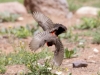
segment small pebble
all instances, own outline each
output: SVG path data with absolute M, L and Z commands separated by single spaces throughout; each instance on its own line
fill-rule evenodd
M 92 50 L 96 53 L 98 53 L 100 51 L 96 48 L 95 48 Z
M 96 61 L 92 60 L 90 60 L 89 63 L 96 63 Z
M 23 17 L 20 17 L 16 20 L 21 21 L 25 20 L 24 19 Z
M 85 67 L 86 67 L 88 66 L 87 62 L 83 61 L 77 61 L 73 62 L 73 68 Z
M 62 75 L 62 71 L 56 71 L 55 73 L 58 75 Z

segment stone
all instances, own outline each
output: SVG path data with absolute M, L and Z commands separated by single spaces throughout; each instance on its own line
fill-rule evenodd
M 73 64 L 73 68 L 86 67 L 88 66 L 87 62 L 83 61 L 81 61 L 77 60 L 79 61 L 74 61 Z
M 92 60 L 87 61 L 90 63 L 92 63 L 96 64 L 96 61 Z
M 24 0 L 24 4 L 28 11 L 29 10 L 30 10 L 32 14 L 34 11 L 39 11 L 46 14 L 58 15 L 62 15 L 66 16 L 68 13 L 68 4 L 66 0 L 44 0 L 46 1 L 42 0 Z
M 61 71 L 56 71 L 55 73 L 58 75 L 62 75 L 63 72 Z
M 22 17 L 18 17 L 17 21 L 18 20 L 19 21 L 23 21 L 25 19 Z
M 26 9 L 21 3 L 15 2 L 9 2 L 7 3 L 0 3 L 0 12 L 8 12 L 14 14 L 23 14 L 21 15 L 26 14 L 27 14 L 27 10 Z
M 100 51 L 96 48 L 93 49 L 94 53 L 98 53 Z
M 92 7 L 87 6 L 79 8 L 76 12 L 77 15 L 91 15 L 95 16 L 98 15 L 98 11 L 100 11 L 100 8 Z

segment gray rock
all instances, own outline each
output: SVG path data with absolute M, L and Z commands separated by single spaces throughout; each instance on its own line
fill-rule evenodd
M 87 6 L 79 8 L 76 12 L 77 15 L 85 15 L 83 16 L 87 15 L 85 16 L 89 15 L 93 15 L 94 16 L 98 14 L 98 11 L 100 11 L 100 8 L 91 7 Z
M 48 14 L 57 15 L 65 15 L 66 16 L 68 12 L 68 4 L 66 0 L 44 0 L 46 1 L 42 0 L 24 0 L 24 5 L 26 6 L 27 10 L 31 10 L 31 12 L 35 11 L 39 11 L 44 12 Z
M 6 3 L 0 3 L 0 12 L 8 12 L 14 14 L 27 14 L 27 11 L 25 7 L 21 4 L 17 2 L 10 2 Z
M 86 67 L 88 66 L 87 62 L 83 61 L 77 61 L 73 62 L 73 68 L 85 67 Z

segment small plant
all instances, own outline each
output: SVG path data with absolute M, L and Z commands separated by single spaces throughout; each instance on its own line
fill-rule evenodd
M 0 22 L 14 22 L 18 19 L 19 15 L 17 14 L 12 14 L 8 12 L 2 12 L 4 13 L 0 13 Z
M 0 3 L 9 2 L 17 1 L 21 3 L 25 2 L 23 1 L 25 0 L 0 0 Z
M 3 34 L 14 35 L 19 38 L 27 38 L 27 37 L 32 35 L 33 31 L 32 33 L 32 29 L 31 29 L 27 26 L 25 27 L 22 26 L 18 27 L 14 28 L 16 27 L 9 27 L 8 29 L 4 28 L 3 27 L 0 31 L 0 34 Z
M 27 66 L 28 68 L 31 72 L 26 75 L 56 75 L 50 72 L 52 71 L 48 68 L 52 66 L 48 65 L 51 64 L 49 62 L 51 61 L 47 60 L 46 60 L 44 64 L 40 64 L 37 62 L 32 63 L 34 62 L 32 62 L 28 63 Z
M 59 38 L 63 38 L 66 39 L 67 37 L 67 32 L 63 33 L 58 36 Z
M 72 38 L 73 37 L 73 33 L 71 28 L 65 33 L 65 35 L 66 33 L 65 38 L 69 39 L 67 38 Z
M 100 32 L 99 31 L 97 32 L 93 35 L 93 43 L 96 44 L 100 44 Z
M 6 70 L 5 66 L 0 65 L 0 74 L 4 74 Z
M 73 28 L 69 28 L 66 32 L 58 36 L 61 38 L 68 39 L 68 40 L 73 42 L 74 40 L 75 42 L 79 40 L 78 37 L 78 35 L 73 33 L 74 29 L 73 31 Z
M 29 72 L 25 75 L 56 75 L 52 73 L 50 69 L 47 68 L 51 67 L 53 66 L 49 64 L 51 63 L 49 63 L 51 59 L 49 57 L 47 60 L 46 56 L 47 57 L 50 55 L 51 56 L 52 51 L 51 54 L 49 51 L 48 53 L 48 48 L 44 48 L 44 50 L 42 52 L 38 53 L 33 53 L 26 50 L 26 45 L 24 43 L 20 42 L 19 43 L 18 48 L 17 46 L 15 47 L 16 51 L 13 53 L 9 53 L 11 54 L 6 55 L 2 53 L 0 55 L 0 61 L 1 59 L 0 64 L 0 73 L 4 73 L 6 70 L 5 66 L 15 64 L 25 64 L 26 66 L 29 70 Z M 37 61 L 44 58 L 46 58 L 44 61 L 43 59 L 44 63 L 45 64 L 38 64 L 42 62 Z
M 6 29 L 5 28 L 1 28 L 0 30 L 0 34 L 6 34 Z
M 64 33 L 59 35 L 60 38 L 68 39 L 73 37 L 73 33 L 71 28 L 68 29 L 70 30 L 68 30 Z
M 26 28 L 21 26 L 16 32 L 15 35 L 20 38 L 26 38 L 26 37 L 31 35 L 31 31 L 30 31 Z
M 72 75 L 72 73 L 67 74 L 70 75 Z
M 74 28 L 83 29 L 91 29 L 96 28 L 100 26 L 100 20 L 97 18 L 89 18 L 83 17 L 85 18 L 82 18 L 83 23 L 80 25 L 78 25 Z
M 0 54 L 0 74 L 4 74 L 6 70 L 5 65 L 6 67 L 6 55 L 2 54 Z
M 74 12 L 80 7 L 82 6 L 80 5 L 81 4 L 77 5 L 74 3 L 72 3 L 74 2 L 69 0 L 68 2 L 69 4 L 69 10 L 73 12 Z
M 65 54 L 65 58 L 69 58 L 77 56 L 76 55 L 76 49 L 68 50 L 68 48 L 66 48 L 64 54 Z

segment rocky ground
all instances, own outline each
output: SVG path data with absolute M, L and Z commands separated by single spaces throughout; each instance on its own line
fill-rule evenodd
M 88 42 L 85 42 L 85 48 L 80 48 L 78 52 L 78 54 L 79 56 L 74 58 L 66 59 L 64 59 L 62 65 L 59 67 L 64 68 L 66 69 L 62 70 L 63 73 L 60 75 L 67 75 L 68 73 L 72 73 L 72 75 L 98 75 L 100 74 L 96 74 L 100 71 L 100 46 L 96 44 L 92 44 L 90 41 L 86 41 Z M 72 17 L 68 19 L 69 18 L 60 17 L 56 18 L 58 17 L 50 16 L 50 17 L 53 21 L 55 23 L 60 23 L 66 26 L 68 29 L 69 31 L 69 28 L 76 24 L 79 24 L 80 23 L 80 19 L 79 16 L 75 15 L 72 16 Z M 0 28 L 6 27 L 7 28 L 11 26 L 11 27 L 14 26 L 22 25 L 25 26 L 27 24 L 31 24 L 34 20 L 31 15 L 26 15 L 22 17 L 24 18 L 23 19 L 22 21 L 18 21 L 13 23 L 10 22 L 0 23 Z M 11 45 L 7 40 L 7 38 L 2 38 L 2 35 L 0 35 L 0 50 L 5 53 L 8 54 L 14 51 L 13 47 Z M 6 73 L 3 75 L 11 75 L 13 74 L 8 74 L 13 72 L 16 73 L 20 71 L 23 70 L 26 72 L 26 69 L 24 65 L 10 65 L 6 67 L 7 69 Z M 68 49 L 72 49 L 76 47 L 77 45 L 77 44 L 72 42 L 68 42 L 68 39 L 62 39 L 65 49 L 67 47 Z M 80 61 L 78 60 L 84 61 L 86 62 L 88 66 L 87 67 L 73 68 L 72 62 L 73 63 L 75 61 Z M 75 30 L 71 32 L 74 32 L 75 34 L 79 33 L 81 33 L 84 31 L 77 30 L 79 31 Z M 24 41 L 29 42 L 30 42 L 30 41 L 32 37 L 30 37 L 26 39 L 23 39 Z M 90 39 L 92 38 L 81 36 L 82 37 L 86 39 Z M 96 48 L 96 52 L 95 50 Z M 28 44 L 27 45 L 28 47 Z
M 45 2 L 41 5 L 39 7 L 43 11 L 47 14 L 48 11 L 49 15 L 47 15 L 54 23 L 58 23 L 62 24 L 67 27 L 67 35 L 65 35 L 66 34 L 59 36 L 62 38 L 60 38 L 64 46 L 64 49 L 68 48 L 69 51 L 72 50 L 76 49 L 76 55 L 73 57 L 68 58 L 64 58 L 64 59 L 61 66 L 58 69 L 51 71 L 55 73 L 57 70 L 58 75 L 100 75 L 100 44 L 93 44 L 92 41 L 93 37 L 91 35 L 92 33 L 96 33 L 96 31 L 99 31 L 100 27 L 91 29 L 81 30 L 73 28 L 77 25 L 79 25 L 82 23 L 82 19 L 81 18 L 85 16 L 85 17 L 96 18 L 97 14 L 98 14 L 97 11 L 100 10 L 99 8 L 91 7 L 87 6 L 88 5 L 93 6 L 100 7 L 100 5 L 99 0 L 92 1 L 90 0 L 79 0 L 81 1 L 75 0 L 73 3 L 73 0 L 67 0 L 69 4 L 69 6 L 67 3 L 67 9 L 65 5 L 65 8 L 61 6 L 61 7 L 56 5 L 58 4 L 59 6 L 59 2 L 57 3 L 56 0 L 53 0 L 52 1 L 48 1 L 46 2 L 50 4 L 49 5 L 45 4 Z M 11 4 L 7 3 L 8 4 L 2 3 L 4 4 L 0 4 L 0 12 L 4 11 L 6 8 L 8 11 L 9 7 L 13 10 L 9 10 L 12 13 L 18 14 L 22 14 L 16 21 L 12 22 L 1 22 L 1 19 L 0 22 L 0 30 L 4 29 L 2 28 L 6 28 L 9 30 L 14 27 L 24 26 L 25 27 L 27 25 L 31 27 L 32 24 L 34 28 L 35 26 L 33 25 L 36 25 L 34 20 L 31 14 L 27 13 L 27 12 L 24 6 L 22 6 L 22 4 L 15 2 L 14 1 L 14 5 L 13 2 Z M 12 55 L 9 53 L 17 53 L 16 48 L 19 48 L 19 45 L 25 43 L 25 48 L 28 52 L 33 53 L 35 53 L 30 50 L 29 45 L 29 44 L 32 38 L 32 35 L 27 37 L 28 38 L 16 38 L 15 35 L 9 34 L 9 32 L 6 34 L 1 34 L 0 32 L 0 56 L 3 54 L 8 55 Z M 25 64 L 12 64 L 8 65 L 3 65 L 7 67 L 5 73 L 1 74 L 0 75 L 23 75 L 29 72 Z M 39 49 L 36 53 L 42 52 L 42 49 L 47 47 L 45 45 L 44 47 Z M 67 13 L 66 17 L 65 17 L 59 14 L 61 13 L 65 13 L 68 12 Z M 44 59 L 47 59 L 45 58 L 40 60 L 39 59 L 39 63 L 44 63 Z M 54 49 L 54 47 L 50 47 L 49 49 L 51 53 Z M 4 58 L 0 58 L 1 59 L 2 59 L 0 63 L 1 64 L 5 63 L 5 62 L 2 63 L 3 59 Z M 77 68 L 73 67 L 73 63 L 78 67 Z M 54 3 L 53 1 L 57 4 L 53 4 L 54 6 L 52 7 L 52 2 Z M 78 8 L 85 5 L 85 7 L 83 7 L 79 9 Z M 1 67 L 2 65 L 0 65 L 0 74 L 1 72 Z M 58 8 L 60 12 L 58 13 L 58 10 L 55 10 Z M 34 7 L 33 5 L 29 7 L 32 8 Z M 2 5 L 4 7 L 5 5 L 5 9 L 3 8 L 2 9 Z M 13 59 L 9 58 L 8 58 L 9 61 Z M 61 1 L 67 1 L 65 0 L 58 0 Z M 26 1 L 26 6 L 27 4 L 27 0 Z M 1 14 L 0 14 L 1 17 L 3 15 Z M 88 22 L 89 24 L 94 25 L 92 24 Z M 0 2 L 4 2 L 2 0 Z M 23 0 L 19 0 L 17 1 L 21 1 Z M 32 10 L 34 11 L 35 8 Z M 36 6 L 38 7 L 38 4 Z M 64 9 L 63 10 L 63 11 L 60 10 Z M 66 8 L 67 11 L 65 11 Z M 88 21 L 87 18 L 86 21 Z M 50 54 L 49 52 L 48 56 Z M 24 72 L 24 74 L 21 73 Z M 50 10 L 47 9 L 49 8 Z M 58 14 L 54 14 L 55 13 L 56 13 Z M 81 65 L 79 66 L 76 65 Z M 36 1 L 38 2 L 38 0 Z M 44 0 L 40 0 L 42 1 Z M 19 5 L 20 7 L 18 7 Z M 20 8 L 20 10 L 18 9 Z M 99 16 L 100 17 L 100 13 Z M 100 20 L 100 18 L 98 19 Z M 98 24 L 97 22 L 96 24 Z M 40 27 L 39 29 L 41 29 Z M 31 5 L 31 2 L 30 3 Z M 70 11 L 72 12 L 69 12 Z M 58 16 L 59 15 L 61 16 Z M 67 36 L 67 39 L 66 37 Z M 76 62 L 78 63 L 75 63 Z M 3 70 L 3 67 L 2 68 Z

